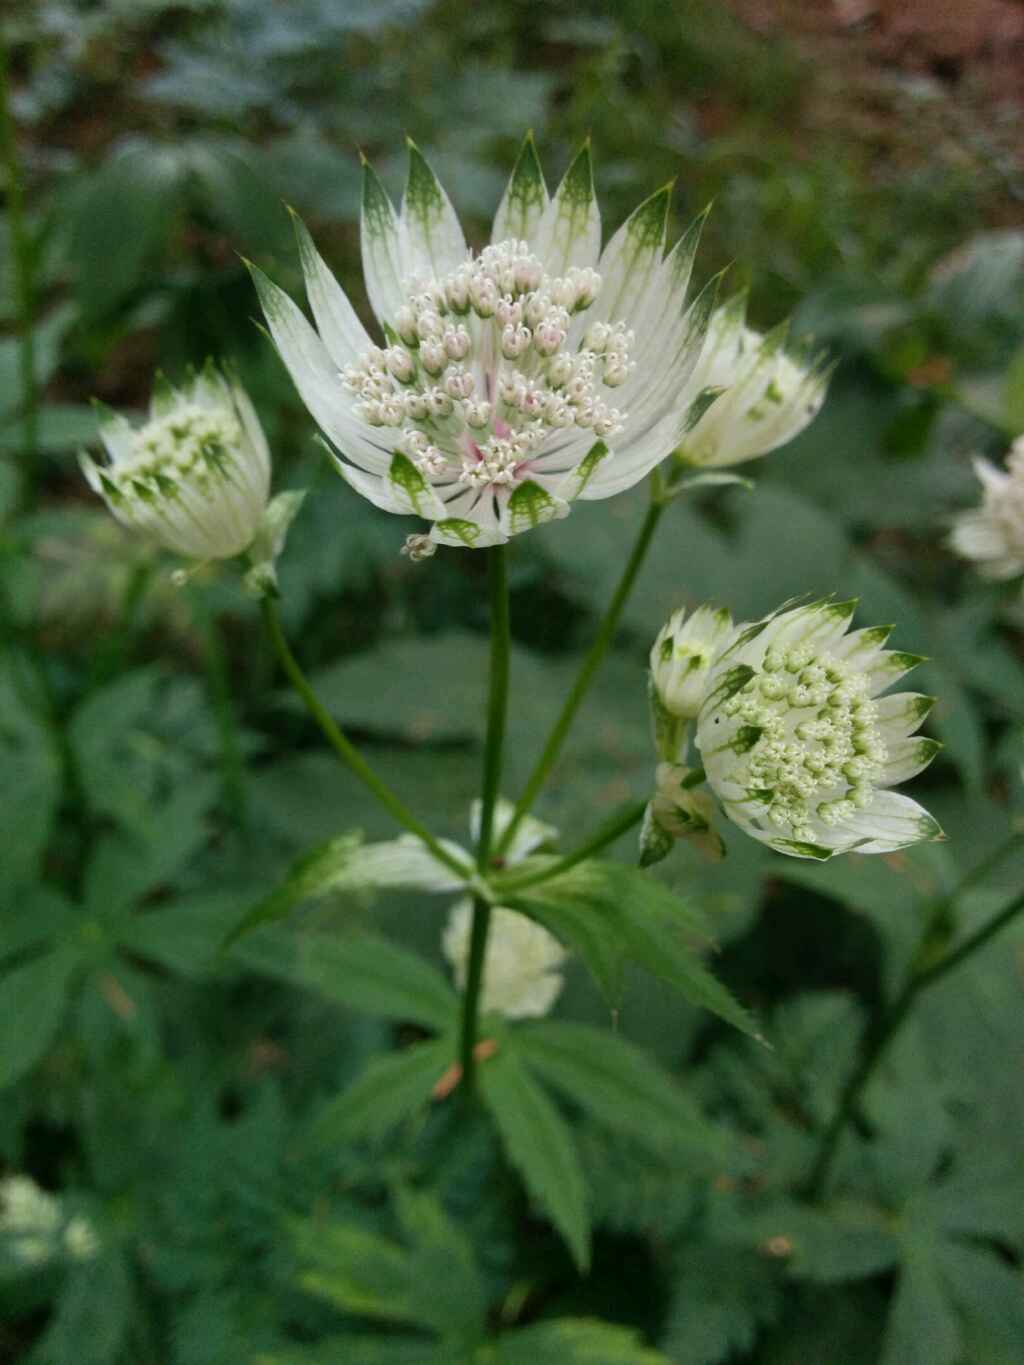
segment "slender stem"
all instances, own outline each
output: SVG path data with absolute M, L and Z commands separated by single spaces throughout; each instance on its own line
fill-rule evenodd
M 556 877 L 599 852 L 641 821 L 648 802 L 643 800 L 630 804 L 616 814 L 600 828 L 593 836 L 571 852 L 541 869 L 495 882 L 494 888 L 497 895 L 513 894 Z
M 508 848 L 521 821 L 530 809 L 557 759 L 576 713 L 613 639 L 621 614 L 644 560 L 666 504 L 652 494 L 652 499 L 630 556 L 615 592 L 575 682 L 552 729 L 541 755 L 528 780 L 510 822 L 499 843 L 498 852 L 502 853 Z
M 19 363 L 25 456 L 30 472 L 34 472 L 38 457 L 37 394 L 33 323 L 34 309 L 33 247 L 25 219 L 23 187 L 15 129 L 10 110 L 10 87 L 9 64 L 6 40 L 0 26 L 0 161 L 5 175 L 7 214 L 16 300 L 19 343 Z
M 502 545 L 489 550 L 489 567 L 491 636 L 488 705 L 479 836 L 476 853 L 478 871 L 485 876 L 490 867 L 494 814 L 500 783 L 507 708 L 510 643 L 509 608 L 505 551 Z M 464 1093 L 471 1095 L 475 1080 L 475 1049 L 487 943 L 491 914 L 490 904 L 478 896 L 474 901 L 467 976 L 463 997 L 460 1048 Z
M 857 1111 L 862 1094 L 880 1060 L 921 994 L 968 958 L 1015 918 L 1024 908 L 1023 893 L 978 930 L 928 968 L 912 970 L 893 1002 L 869 1032 L 859 1063 L 844 1085 L 836 1110 L 823 1136 L 821 1145 L 805 1186 L 805 1194 L 812 1200 L 819 1198 L 824 1189 L 843 1133 Z M 975 869 L 960 886 L 964 889 L 977 882 L 979 869 Z M 1006 854 L 1004 848 L 984 864 L 986 871 Z M 941 912 L 948 908 L 949 902 L 941 902 L 938 908 Z
M 462 878 L 466 878 L 471 872 L 459 859 L 450 854 L 372 769 L 342 732 L 316 695 L 291 651 L 283 633 L 276 604 L 270 597 L 263 597 L 262 608 L 266 627 L 279 662 L 309 712 L 339 757 L 377 798 L 395 820 L 419 838 L 436 859 Z
M 203 639 L 204 660 L 210 697 L 214 711 L 220 743 L 221 778 L 226 809 L 241 830 L 246 826 L 246 807 L 244 769 L 239 737 L 239 726 L 232 694 L 228 662 L 220 625 L 199 595 L 195 593 L 193 597 L 194 611 Z
M 477 851 L 477 865 L 481 873 L 487 873 L 491 851 L 494 813 L 500 782 L 505 733 L 509 674 L 510 628 L 505 546 L 499 545 L 489 549 L 489 570 L 491 637 L 489 669 L 490 674 L 480 827 Z

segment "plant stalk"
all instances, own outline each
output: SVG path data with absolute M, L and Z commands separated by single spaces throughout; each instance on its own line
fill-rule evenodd
M 495 883 L 495 894 L 514 894 L 528 888 L 545 882 L 560 875 L 599 852 L 641 821 L 648 803 L 645 799 L 630 804 L 614 815 L 589 839 L 574 850 L 544 868 L 525 873 L 520 877 L 511 876 L 507 881 L 503 879 Z
M 617 587 L 571 690 L 553 727 L 541 755 L 528 780 L 509 824 L 499 842 L 497 853 L 503 853 L 509 846 L 522 820 L 532 807 L 559 755 L 573 720 L 614 637 L 622 612 L 644 560 L 666 504 L 659 495 L 660 484 L 656 470 L 652 480 L 651 501 L 631 553 Z
M 295 658 L 284 636 L 276 603 L 269 596 L 262 599 L 263 617 L 274 649 L 281 666 L 312 717 L 338 756 L 383 805 L 396 821 L 416 836 L 437 860 L 461 878 L 468 878 L 472 871 L 447 850 L 440 843 L 375 772 L 343 733 L 316 695 Z
M 12 269 L 15 284 L 19 351 L 19 368 L 25 461 L 31 477 L 35 472 L 38 461 L 38 396 L 36 380 L 34 322 L 34 277 L 33 246 L 25 219 L 23 183 L 15 129 L 10 107 L 11 94 L 9 60 L 6 39 L 0 25 L 0 158 L 6 183 L 6 202 Z
M 874 1028 L 870 1030 L 860 1061 L 843 1088 L 837 1108 L 825 1132 L 815 1161 L 807 1180 L 804 1193 L 811 1200 L 819 1199 L 826 1185 L 842 1136 L 859 1107 L 862 1095 L 878 1064 L 920 995 L 960 965 L 1011 922 L 1024 908 L 1023 893 L 959 945 L 930 966 L 913 970 L 889 1008 L 883 1012 Z M 962 885 L 961 891 L 978 880 L 977 873 L 971 873 Z M 994 857 L 984 865 L 986 871 L 999 859 Z M 947 909 L 950 902 L 942 902 L 938 908 L 939 913 Z
M 484 877 L 490 869 L 494 816 L 500 784 L 506 722 L 509 677 L 510 629 L 507 571 L 504 546 L 491 547 L 488 553 L 491 637 L 489 669 L 489 688 L 479 835 L 476 853 L 478 871 Z M 475 1083 L 476 1048 L 479 1009 L 491 912 L 491 905 L 479 895 L 474 901 L 470 946 L 465 989 L 463 995 L 460 1055 L 464 1093 L 471 1094 Z

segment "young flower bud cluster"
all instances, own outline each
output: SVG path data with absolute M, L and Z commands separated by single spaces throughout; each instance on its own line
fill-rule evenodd
M 229 558 L 250 547 L 266 513 L 271 469 L 268 448 L 255 411 L 240 384 L 208 365 L 179 391 L 161 381 L 154 395 L 149 420 L 136 430 L 122 417 L 110 414 L 98 430 L 110 462 L 100 467 L 83 454 L 82 469 L 91 487 L 104 498 L 113 514 L 125 525 L 152 535 L 166 547 L 186 557 L 205 560 Z
M 951 537 L 952 546 L 961 556 L 975 562 L 981 576 L 999 580 L 1009 579 L 1024 573 L 1024 435 L 1014 441 L 1007 457 L 1005 470 L 999 469 L 986 460 L 976 459 L 975 469 L 982 486 L 982 505 L 958 516 Z
M 888 789 L 926 767 L 940 746 L 933 740 L 912 737 L 933 701 L 910 693 L 881 698 L 877 695 L 920 660 L 882 649 L 888 629 L 846 632 L 855 603 L 825 603 L 786 611 L 751 626 L 736 627 L 715 660 L 698 718 L 697 740 L 709 782 L 731 818 L 752 835 L 777 850 L 797 856 L 824 858 L 841 851 L 883 852 L 942 834 L 936 822 L 916 803 Z
M 699 769 L 693 769 L 683 764 L 663 762 L 658 764 L 655 776 L 655 792 L 646 809 L 640 835 L 640 866 L 650 866 L 667 856 L 676 840 L 686 839 L 707 856 L 717 861 L 723 856 L 724 844 L 712 827 L 715 811 L 713 799 L 708 791 L 697 789 L 704 776 Z
M 622 325 L 594 324 L 579 350 L 569 345 L 574 315 L 589 308 L 599 293 L 602 279 L 595 269 L 571 267 L 561 276 L 551 277 L 524 241 L 506 240 L 489 246 L 441 278 L 413 285 L 394 319 L 398 340 L 386 349 L 372 346 L 341 372 L 343 385 L 355 398 L 355 415 L 372 427 L 399 428 L 391 443 L 428 479 L 456 481 L 471 489 L 513 487 L 526 474 L 531 460 L 557 429 L 584 428 L 601 440 L 618 432 L 626 416 L 602 397 L 601 390 L 623 384 L 633 367 L 628 355 L 634 334 Z
M 658 634 L 650 653 L 651 676 L 658 700 L 671 716 L 686 721 L 695 719 L 703 701 L 708 675 L 717 652 L 731 631 L 732 621 L 729 611 L 704 605 L 688 616 L 684 608 L 677 610 Z

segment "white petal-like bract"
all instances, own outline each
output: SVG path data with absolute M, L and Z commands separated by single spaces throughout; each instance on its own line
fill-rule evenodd
M 939 825 L 921 805 L 889 789 L 926 767 L 941 746 L 936 741 L 915 735 L 933 699 L 905 693 L 882 697 L 877 694 L 921 659 L 883 649 L 888 630 L 867 630 L 846 634 L 856 603 L 821 602 L 780 611 L 758 623 L 738 625 L 716 658 L 698 718 L 696 740 L 708 780 L 727 815 L 747 833 L 781 853 L 824 860 L 840 852 L 888 852 L 918 842 L 943 837 Z
M 562 988 L 563 978 L 557 969 L 564 963 L 566 953 L 556 939 L 545 929 L 519 912 L 496 906 L 491 913 L 490 929 L 485 953 L 481 1006 L 482 1013 L 495 1012 L 510 1018 L 538 1017 L 548 1012 Z M 465 989 L 471 934 L 473 902 L 465 897 L 453 906 L 442 939 L 443 950 L 453 968 L 458 988 Z

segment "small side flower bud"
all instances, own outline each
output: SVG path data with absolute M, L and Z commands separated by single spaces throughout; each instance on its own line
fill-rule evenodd
M 306 496 L 306 490 L 280 492 L 268 505 L 250 548 L 251 567 L 245 577 L 246 588 L 255 596 L 278 596 L 276 562 L 284 548 L 290 527 Z
M 656 791 L 646 809 L 640 835 L 640 866 L 649 866 L 667 856 L 676 840 L 685 839 L 693 843 L 710 859 L 719 860 L 724 854 L 724 844 L 712 827 L 715 808 L 709 792 L 695 789 L 693 781 L 701 779 L 701 772 L 681 764 L 660 763 L 656 770 Z
M 709 673 L 717 653 L 733 627 L 729 611 L 704 605 L 687 617 L 685 608 L 675 612 L 657 636 L 650 654 L 651 677 L 656 698 L 669 716 L 685 721 L 695 720 L 703 701 Z M 675 757 L 673 753 L 662 757 Z
M 249 548 L 261 527 L 267 507 L 271 472 L 269 450 L 254 408 L 238 381 L 209 364 L 179 390 L 160 380 L 154 391 L 148 421 L 136 430 L 118 414 L 108 414 L 98 430 L 109 460 L 101 466 L 85 455 L 79 457 L 83 472 L 93 490 L 103 497 L 114 516 L 125 525 L 148 534 L 182 556 L 203 561 L 230 558 Z

